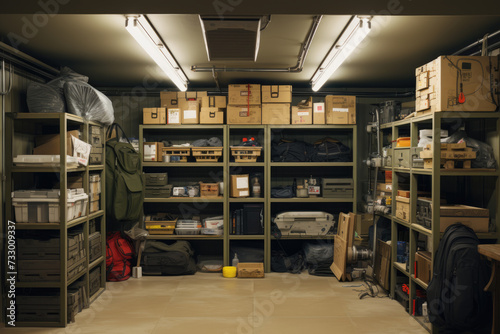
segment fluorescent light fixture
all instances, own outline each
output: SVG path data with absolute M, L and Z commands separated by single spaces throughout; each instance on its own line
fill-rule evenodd
M 128 31 L 149 55 L 167 75 L 181 91 L 186 91 L 187 89 L 188 80 L 180 67 L 163 42 L 154 29 L 150 24 L 144 15 L 139 15 L 135 16 L 128 16 L 126 19 L 126 28 Z
M 371 17 L 362 17 L 356 16 L 351 20 L 326 57 L 311 79 L 312 91 L 318 91 L 324 84 L 342 64 L 364 39 L 367 36 L 371 29 L 370 24 Z

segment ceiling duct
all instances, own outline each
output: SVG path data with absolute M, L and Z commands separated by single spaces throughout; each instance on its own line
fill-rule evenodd
M 219 17 L 212 17 L 200 16 L 201 25 L 203 31 L 206 48 L 209 61 L 256 61 L 260 43 L 261 17 L 236 17 L 220 19 Z

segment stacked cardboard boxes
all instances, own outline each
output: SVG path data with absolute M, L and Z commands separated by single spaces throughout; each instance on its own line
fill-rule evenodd
M 262 85 L 262 124 L 290 124 L 290 106 L 292 99 L 292 85 Z
M 299 102 L 297 106 L 293 106 L 292 109 L 291 124 L 312 124 L 313 118 L 312 113 L 313 115 L 313 108 L 312 97 L 310 97 L 306 100 Z
M 160 92 L 161 106 L 162 108 L 166 108 L 166 124 L 200 124 L 200 106 L 204 97 L 207 97 L 207 91 L 188 91 L 186 92 Z
M 92 145 L 90 154 L 89 159 L 89 164 L 103 164 L 104 150 L 104 142 L 103 137 L 102 128 L 97 126 L 90 126 L 90 144 Z
M 327 95 L 325 99 L 326 119 L 326 124 L 341 124 L 345 125 L 350 124 L 356 124 L 356 96 L 341 96 Z
M 89 191 L 90 213 L 97 212 L 100 208 L 100 203 L 101 183 L 101 179 L 99 174 L 93 174 L 89 176 Z
M 227 105 L 227 100 L 225 96 L 204 96 L 201 101 L 200 124 L 224 124 L 224 115 Z
M 261 93 L 261 86 L 258 84 L 238 84 L 234 85 L 229 85 L 228 90 L 227 124 L 262 124 Z

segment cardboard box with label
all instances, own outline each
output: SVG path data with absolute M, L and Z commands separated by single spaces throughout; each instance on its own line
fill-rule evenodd
M 312 98 L 311 96 L 308 100 L 304 100 L 300 102 L 297 106 L 292 106 L 291 115 L 291 124 L 312 124 L 312 120 L 313 118 L 312 114 L 313 108 L 312 102 Z
M 199 124 L 199 101 L 195 100 L 179 99 L 180 106 L 182 118 L 181 119 L 181 123 L 184 124 Z
M 325 103 L 323 102 L 319 103 L 314 103 L 313 106 L 313 124 L 326 124 L 325 107 Z
M 249 197 L 250 193 L 249 192 L 249 174 L 242 174 L 240 175 L 231 175 L 231 191 L 230 193 L 231 197 Z
M 250 110 L 246 105 L 235 106 L 229 105 L 227 108 L 227 124 L 261 124 L 261 115 L 262 113 L 260 105 L 250 106 Z
M 160 92 L 161 106 L 161 107 L 166 108 L 178 108 L 178 103 L 177 92 Z
M 41 135 L 35 137 L 35 147 L 33 150 L 34 155 L 60 155 L 60 134 L 50 134 L 48 135 Z M 74 152 L 73 143 L 71 136 L 79 138 L 80 134 L 80 130 L 72 130 L 67 132 L 67 151 L 67 155 L 73 156 L 73 150 Z
M 201 108 L 226 108 L 227 104 L 227 101 L 226 96 L 206 96 L 201 98 Z
M 167 124 L 181 124 L 181 109 L 179 108 L 171 108 L 167 109 Z
M 441 56 L 436 59 L 416 69 L 416 98 L 415 105 L 416 111 L 427 112 L 455 111 L 471 112 L 478 111 L 482 112 L 495 111 L 497 107 L 492 99 L 491 94 L 492 80 L 499 80 L 498 58 L 486 56 Z
M 166 108 L 143 108 L 143 124 L 167 124 L 166 119 Z
M 290 124 L 290 103 L 262 103 L 262 124 Z
M 262 103 L 292 103 L 292 85 L 262 85 Z
M 326 122 L 328 124 L 356 124 L 356 96 L 345 96 L 327 95 L 325 98 Z
M 224 113 L 223 109 L 217 108 L 202 107 L 200 113 L 200 124 L 224 124 Z
M 144 142 L 143 151 L 143 160 L 147 162 L 160 162 L 162 161 L 162 157 L 163 143 L 159 142 Z
M 234 84 L 228 86 L 228 105 L 261 105 L 261 86 L 258 84 Z

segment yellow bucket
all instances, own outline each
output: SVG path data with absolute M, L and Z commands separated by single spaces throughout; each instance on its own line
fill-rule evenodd
M 237 270 L 236 267 L 232 266 L 224 266 L 223 269 L 223 277 L 228 278 L 232 278 L 236 277 Z

